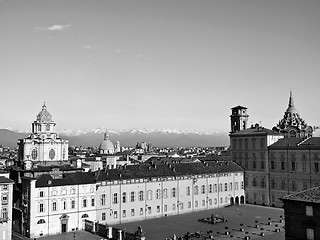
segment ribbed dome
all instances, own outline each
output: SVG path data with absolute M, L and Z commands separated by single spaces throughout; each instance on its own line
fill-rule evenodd
M 108 153 L 114 153 L 114 147 L 113 143 L 109 140 L 109 135 L 106 133 L 105 132 L 104 139 L 100 145 L 99 148 L 100 152 L 102 151 Z
M 52 117 L 51 115 L 47 110 L 45 103 L 44 104 L 42 107 L 42 109 L 37 116 L 37 117 L 36 121 L 41 122 L 52 122 Z

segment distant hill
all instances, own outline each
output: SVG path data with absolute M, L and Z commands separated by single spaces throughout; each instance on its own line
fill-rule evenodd
M 152 143 L 152 146 L 165 147 L 176 147 L 180 146 L 185 147 L 197 146 L 202 147 L 227 146 L 229 145 L 229 140 L 228 133 L 208 133 L 188 132 L 184 132 L 173 130 L 148 130 L 133 130 L 109 131 L 110 140 L 115 144 L 116 140 L 120 142 L 121 146 L 135 146 L 137 142 L 141 142 Z M 61 137 L 69 140 L 69 146 L 85 146 L 98 147 L 103 140 L 105 129 L 93 130 L 86 132 L 81 132 L 77 131 L 76 133 L 68 131 L 62 131 L 60 134 Z M 17 132 L 5 129 L 0 129 L 0 145 L 12 147 L 17 147 L 18 139 L 28 137 L 28 133 Z

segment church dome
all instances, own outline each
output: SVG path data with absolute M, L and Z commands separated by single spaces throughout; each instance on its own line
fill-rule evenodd
M 43 104 L 42 109 L 37 116 L 37 117 L 36 121 L 41 122 L 52 122 L 52 118 L 51 114 L 47 111 L 47 108 L 44 102 L 44 106 Z
M 104 135 L 104 139 L 101 143 L 99 147 L 99 150 L 101 154 L 113 154 L 114 152 L 114 147 L 113 143 L 109 140 L 109 136 L 107 132 Z

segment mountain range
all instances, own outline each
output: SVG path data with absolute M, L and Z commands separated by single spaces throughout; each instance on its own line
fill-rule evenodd
M 132 129 L 112 130 L 108 130 L 104 128 L 97 128 L 99 129 L 86 130 L 61 130 L 59 133 L 62 138 L 69 140 L 69 146 L 98 147 L 104 139 L 104 133 L 108 131 L 110 140 L 114 143 L 118 140 L 122 146 L 135 146 L 137 142 L 141 142 L 152 143 L 152 146 L 163 147 L 188 147 L 195 146 L 204 147 L 227 146 L 229 145 L 229 140 L 228 133 L 207 133 L 184 131 L 173 129 L 156 130 L 148 129 Z M 0 145 L 12 147 L 17 147 L 18 138 L 19 139 L 27 137 L 30 133 L 7 129 L 0 129 Z

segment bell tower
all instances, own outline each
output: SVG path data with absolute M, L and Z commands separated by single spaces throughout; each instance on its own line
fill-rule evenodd
M 231 116 L 230 114 L 231 122 L 231 133 L 237 132 L 238 131 L 243 130 L 247 128 L 247 124 L 249 115 L 247 113 L 247 108 L 239 105 L 240 106 L 238 106 L 231 108 L 232 112 Z

